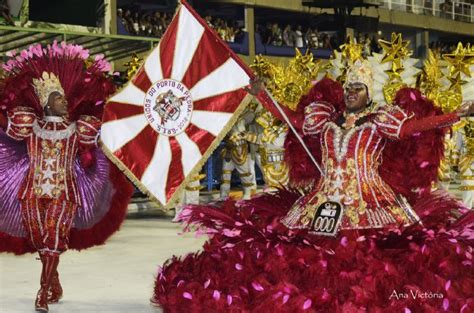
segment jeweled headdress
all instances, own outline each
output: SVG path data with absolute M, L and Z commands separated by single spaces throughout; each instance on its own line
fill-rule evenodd
M 370 65 L 368 61 L 358 60 L 352 64 L 348 69 L 346 78 L 344 86 L 345 86 L 351 83 L 364 83 L 367 87 L 369 99 L 373 96 L 373 83 L 374 85 L 372 70 Z
M 54 73 L 49 73 L 45 71 L 42 73 L 42 77 L 37 79 L 33 79 L 33 84 L 35 92 L 38 97 L 40 101 L 40 105 L 44 108 L 47 105 L 50 94 L 54 92 L 57 92 L 64 96 L 64 91 L 59 80 Z

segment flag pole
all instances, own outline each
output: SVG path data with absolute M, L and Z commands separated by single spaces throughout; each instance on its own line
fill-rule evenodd
M 203 20 L 189 4 L 186 0 L 180 0 L 179 2 L 186 7 L 201 24 L 204 28 L 212 30 L 210 31 L 216 39 L 216 41 L 226 46 L 230 57 L 239 64 L 244 71 L 248 74 L 250 78 L 254 78 L 256 76 L 247 64 L 246 64 L 223 42 L 214 30 L 210 29 L 206 22 Z M 322 170 L 319 164 L 316 160 L 303 140 L 299 135 L 287 116 L 276 100 L 273 97 L 269 91 L 265 89 L 265 91 L 272 103 L 277 109 L 280 113 L 290 128 L 293 132 L 300 143 L 303 147 L 305 151 L 308 155 L 323 177 L 325 174 Z
M 290 120 L 284 111 L 278 103 L 273 97 L 271 93 L 265 88 L 264 91 L 273 104 L 277 109 L 294 134 L 313 163 L 319 171 L 322 176 L 324 177 L 326 176 L 324 172 L 321 168 L 319 164 L 312 154 L 302 138 L 298 133 L 292 124 Z

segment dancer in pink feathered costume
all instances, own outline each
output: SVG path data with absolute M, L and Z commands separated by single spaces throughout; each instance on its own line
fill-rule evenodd
M 201 252 L 167 261 L 158 273 L 153 301 L 167 312 L 464 312 L 474 311 L 474 273 L 472 265 L 474 230 L 474 214 L 442 191 L 430 192 L 442 154 L 443 129 L 473 111 L 472 103 L 468 102 L 455 113 L 443 115 L 418 90 L 405 88 L 398 91 L 393 105 L 371 107 L 372 79 L 370 70 L 364 62 L 357 62 L 349 69 L 345 85 L 326 79 L 320 80 L 300 102 L 297 112 L 286 112 L 323 168 L 324 176 L 319 174 L 293 135 L 288 136 L 286 147 L 294 190 L 312 189 L 305 195 L 287 190 L 260 196 L 248 201 L 218 203 L 205 206 L 190 206 L 183 211 L 182 218 L 188 227 L 199 226 L 201 231 L 211 236 Z
M 100 128 L 104 101 L 115 89 L 112 80 L 106 74 L 110 69 L 110 64 L 100 57 L 90 60 L 88 51 L 79 46 L 55 43 L 46 47 L 34 45 L 17 55 L 10 53 L 10 58 L 3 67 L 7 75 L 1 83 L 0 138 L 0 252 L 11 252 L 17 254 L 37 251 L 42 263 L 40 286 L 35 304 L 36 311 L 49 312 L 48 304 L 59 302 L 63 294 L 58 272 L 59 256 L 69 248 L 78 250 L 104 243 L 120 226 L 125 217 L 127 207 L 133 188 L 121 173 L 96 146 Z

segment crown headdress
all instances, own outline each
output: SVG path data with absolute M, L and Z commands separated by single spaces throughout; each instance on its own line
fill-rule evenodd
M 371 67 L 368 61 L 364 60 L 358 60 L 352 64 L 348 69 L 345 84 L 345 86 L 351 83 L 356 83 L 356 82 L 365 84 L 367 87 L 369 99 L 373 96 L 373 87 L 374 81 Z
M 33 79 L 33 84 L 35 92 L 38 97 L 40 101 L 40 105 L 44 108 L 47 105 L 49 97 L 51 93 L 56 92 L 60 93 L 61 95 L 65 95 L 64 91 L 61 85 L 60 81 L 54 73 L 49 73 L 45 71 L 42 73 L 42 77 L 37 79 Z

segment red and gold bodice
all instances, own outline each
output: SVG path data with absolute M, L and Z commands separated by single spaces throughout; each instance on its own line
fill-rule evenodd
M 46 116 L 40 120 L 31 109 L 21 107 L 9 112 L 7 134 L 15 140 L 25 140 L 30 161 L 27 175 L 24 180 L 19 193 L 20 199 L 26 199 L 37 198 L 62 200 L 81 204 L 74 169 L 74 165 L 78 151 L 92 148 L 96 143 L 96 137 L 101 124 L 97 118 L 90 116 L 82 116 L 75 122 L 68 122 L 64 118 L 55 116 Z
M 305 135 L 320 135 L 320 139 L 322 154 L 322 164 L 325 174 L 318 183 L 314 191 L 302 198 L 297 202 L 284 220 L 285 224 L 291 228 L 306 228 L 311 222 L 315 208 L 327 201 L 334 201 L 342 204 L 344 211 L 340 229 L 380 228 L 390 224 L 397 225 L 410 225 L 419 219 L 404 198 L 395 194 L 387 183 L 383 181 L 379 174 L 379 167 L 382 160 L 381 156 L 386 140 L 398 139 L 403 124 L 409 117 L 397 106 L 380 108 L 360 125 L 346 130 L 329 119 L 334 113 L 333 107 L 328 103 L 313 103 L 306 108 L 303 129 Z

